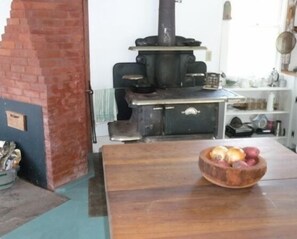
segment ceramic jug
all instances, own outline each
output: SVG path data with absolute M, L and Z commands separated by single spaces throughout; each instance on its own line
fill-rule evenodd
M 272 111 L 274 110 L 275 94 L 276 93 L 270 92 L 268 96 L 267 102 L 267 106 L 266 110 L 268 111 Z

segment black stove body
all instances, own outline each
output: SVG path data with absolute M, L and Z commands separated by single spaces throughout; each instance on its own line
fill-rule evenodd
M 214 137 L 221 138 L 223 123 L 218 120 L 223 116 L 226 102 L 240 98 L 237 94 L 224 89 L 212 90 L 203 89 L 207 72 L 207 65 L 201 61 L 196 61 L 193 50 L 207 50 L 201 46 L 201 42 L 191 38 L 186 38 L 175 35 L 175 0 L 159 0 L 159 19 L 158 36 L 152 36 L 136 39 L 136 46 L 128 49 L 138 51 L 135 63 L 116 63 L 113 69 L 113 82 L 118 112 L 117 121 L 109 123 L 109 132 L 111 140 L 125 141 L 136 141 L 154 138 L 182 138 L 195 137 L 210 138 Z

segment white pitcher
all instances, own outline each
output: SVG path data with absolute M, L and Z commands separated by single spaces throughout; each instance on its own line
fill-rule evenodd
M 276 93 L 270 92 L 268 96 L 267 102 L 267 106 L 266 110 L 268 111 L 272 111 L 274 110 L 275 94 Z

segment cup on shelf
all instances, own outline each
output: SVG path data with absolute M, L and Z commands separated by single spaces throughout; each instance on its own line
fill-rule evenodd
M 250 87 L 250 83 L 248 79 L 243 79 L 245 78 L 241 79 L 241 85 L 240 83 L 241 88 L 249 88 Z
M 287 86 L 287 82 L 286 79 L 282 78 L 281 78 L 279 82 L 279 87 L 286 87 Z

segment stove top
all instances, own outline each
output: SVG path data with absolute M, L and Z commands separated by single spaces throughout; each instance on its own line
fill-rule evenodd
M 227 102 L 236 103 L 244 101 L 245 97 L 224 88 L 216 90 L 208 90 L 201 87 L 191 87 L 187 88 L 180 88 L 158 89 L 152 93 L 143 94 L 134 92 L 130 90 L 127 90 L 126 95 L 126 100 L 130 106 L 151 105 L 158 105 L 175 104 L 198 103 L 206 103 Z

